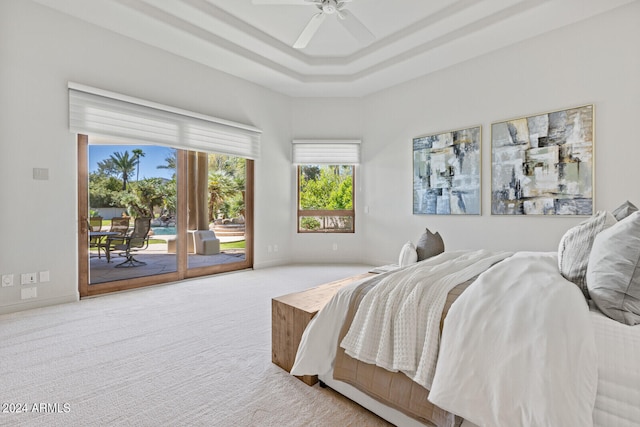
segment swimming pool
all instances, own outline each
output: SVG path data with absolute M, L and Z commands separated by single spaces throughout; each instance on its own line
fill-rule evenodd
M 175 235 L 176 233 L 176 227 L 152 227 L 152 231 L 153 229 L 154 235 Z

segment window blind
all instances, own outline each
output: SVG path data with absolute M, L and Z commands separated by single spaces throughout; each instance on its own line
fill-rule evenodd
M 177 148 L 230 155 L 254 160 L 260 158 L 260 143 L 261 131 L 254 127 L 139 99 L 74 83 L 69 83 L 69 125 L 71 132 L 86 134 L 92 137 L 92 141 L 109 140 L 112 144 L 114 139 L 131 143 L 162 145 Z
M 341 165 L 354 165 L 360 163 L 360 140 L 292 140 L 292 156 L 294 164 L 318 164 Z

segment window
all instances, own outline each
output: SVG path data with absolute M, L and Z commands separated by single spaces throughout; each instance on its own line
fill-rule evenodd
M 354 197 L 354 165 L 315 165 L 307 164 L 298 166 L 298 232 L 303 233 L 311 232 L 320 233 L 330 232 L 353 233 L 355 222 Z
M 326 233 L 330 232 L 351 233 L 355 232 L 355 211 L 354 207 L 355 193 L 355 165 L 359 164 L 360 158 L 360 140 L 294 140 L 292 146 L 292 154 L 293 162 L 297 167 L 298 187 L 297 220 L 299 233 Z

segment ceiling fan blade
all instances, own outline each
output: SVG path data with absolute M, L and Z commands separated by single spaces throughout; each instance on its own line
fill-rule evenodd
M 322 12 L 321 12 L 314 15 L 308 23 L 294 44 L 293 47 L 297 49 L 301 49 L 307 46 L 312 37 L 313 37 L 324 20 L 327 16 Z
M 338 21 L 359 41 L 364 44 L 368 44 L 374 41 L 375 37 L 365 25 L 346 9 L 341 9 L 338 13 L 339 19 Z

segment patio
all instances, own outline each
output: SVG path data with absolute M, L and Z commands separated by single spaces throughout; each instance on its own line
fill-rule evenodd
M 95 284 L 125 279 L 155 275 L 176 271 L 176 254 L 167 253 L 167 242 L 162 243 L 150 243 L 148 248 L 135 252 L 134 258 L 147 264 L 134 267 L 115 268 L 125 259 L 117 254 L 113 254 L 109 264 L 104 255 L 99 258 L 94 252 L 90 257 L 90 277 L 89 284 Z M 238 262 L 244 261 L 245 249 L 224 249 L 219 254 L 211 255 L 188 254 L 188 268 L 193 268 Z M 244 240 L 243 236 L 231 236 L 227 237 L 220 237 L 221 243 L 233 242 Z

